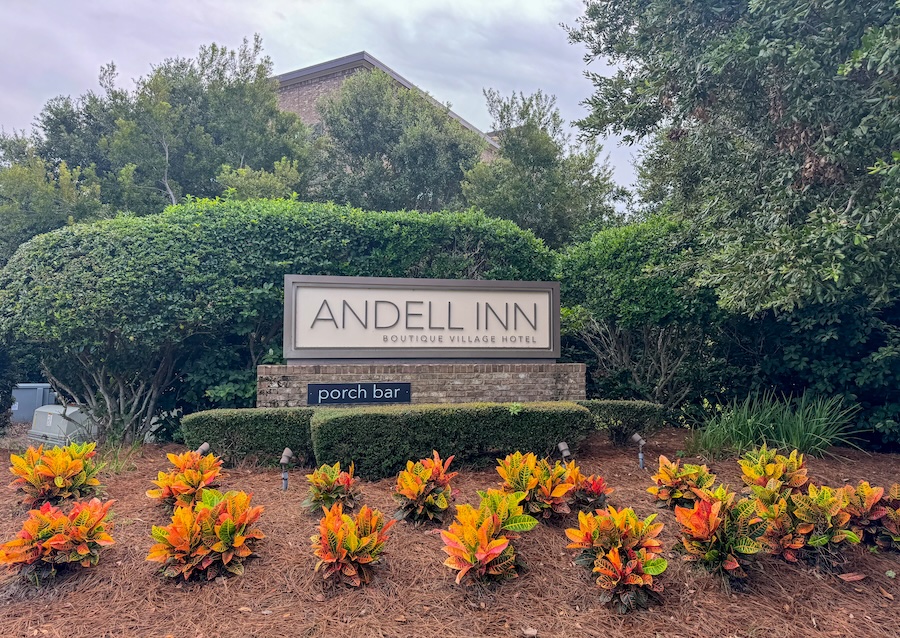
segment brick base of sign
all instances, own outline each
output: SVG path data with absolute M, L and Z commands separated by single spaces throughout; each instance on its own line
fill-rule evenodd
M 307 405 L 307 383 L 321 384 L 379 382 L 407 382 L 411 384 L 411 403 L 523 402 L 544 401 L 585 400 L 585 365 L 576 363 L 493 364 L 489 363 L 379 364 L 363 364 L 262 365 L 258 367 L 257 407 L 297 407 Z

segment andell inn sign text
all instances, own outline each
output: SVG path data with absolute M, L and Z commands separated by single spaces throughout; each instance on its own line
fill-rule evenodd
M 555 282 L 536 282 L 334 277 L 287 275 L 285 279 L 285 358 L 290 360 L 331 359 L 542 359 L 559 357 L 559 284 Z

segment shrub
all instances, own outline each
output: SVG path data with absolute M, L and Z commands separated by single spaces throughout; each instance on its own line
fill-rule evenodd
M 838 545 L 844 541 L 855 544 L 860 542 L 860 538 L 849 528 L 850 514 L 847 510 L 848 499 L 847 492 L 841 488 L 835 489 L 825 486 L 820 487 L 810 484 L 808 488 L 808 494 L 797 493 L 790 495 L 794 505 L 793 516 L 798 522 L 796 528 L 798 533 L 806 535 L 804 550 L 811 554 L 816 559 L 827 566 L 834 566 L 837 561 Z
M 636 433 L 649 434 L 661 428 L 665 420 L 666 408 L 662 405 L 646 401 L 618 400 L 589 400 L 576 402 L 590 411 L 594 419 L 597 429 L 607 430 L 612 443 L 617 446 L 623 446 L 627 444 L 631 436 Z
M 589 568 L 597 575 L 596 582 L 602 591 L 601 600 L 605 603 L 613 603 L 621 613 L 640 607 L 647 607 L 650 595 L 663 590 L 661 584 L 654 582 L 653 577 L 661 574 L 667 567 L 667 561 L 659 556 L 663 547 L 657 539 L 663 528 L 663 524 L 654 522 L 656 514 L 651 515 L 641 521 L 630 507 L 618 511 L 610 505 L 606 510 L 598 510 L 593 514 L 579 512 L 579 528 L 566 529 L 565 533 L 571 542 L 567 547 L 582 550 L 574 562 Z
M 182 429 L 187 447 L 196 448 L 204 442 L 208 442 L 213 450 L 220 454 L 227 463 L 234 463 L 247 457 L 266 464 L 277 464 L 285 447 L 290 448 L 299 459 L 311 464 L 314 460 L 310 435 L 310 420 L 314 412 L 312 408 L 251 408 L 247 409 L 234 409 L 212 410 L 186 415 L 182 421 Z
M 152 536 L 157 542 L 150 550 L 146 560 L 163 563 L 162 574 L 167 577 L 188 579 L 195 574 L 203 574 L 208 581 L 216 578 L 223 571 L 237 575 L 244 574 L 243 560 L 253 554 L 252 544 L 265 536 L 254 526 L 265 508 L 259 506 L 251 507 L 252 495 L 236 491 L 224 493 L 211 489 L 204 489 L 193 507 L 175 507 L 171 524 L 165 527 L 153 526 Z
M 684 559 L 691 561 L 699 561 L 708 571 L 720 573 L 730 578 L 745 578 L 746 574 L 743 568 L 744 557 L 756 554 L 762 550 L 763 544 L 760 540 L 766 529 L 766 524 L 757 515 L 754 502 L 748 499 L 735 502 L 736 494 L 721 485 L 716 491 L 701 491 L 692 508 L 675 507 L 675 516 L 682 527 L 682 543 L 687 554 Z
M 846 407 L 840 397 L 823 397 L 805 393 L 796 398 L 778 397 L 773 391 L 748 395 L 744 400 L 731 402 L 725 409 L 709 418 L 696 436 L 695 446 L 712 455 L 722 455 L 734 452 L 740 453 L 757 446 L 767 444 L 777 447 L 795 448 L 804 453 L 821 456 L 833 445 L 853 445 L 854 429 L 854 420 L 858 410 L 857 406 Z
M 860 537 L 849 528 L 851 517 L 851 496 L 857 494 L 851 486 L 835 489 L 809 483 L 803 456 L 795 450 L 788 456 L 780 455 L 777 450 L 764 446 L 748 452 L 739 462 L 743 473 L 742 478 L 754 500 L 757 514 L 767 525 L 762 540 L 772 554 L 793 562 L 805 557 L 827 567 L 835 567 L 842 542 L 859 543 Z M 802 492 L 805 484 L 808 492 Z
M 340 463 L 336 463 L 332 466 L 323 465 L 305 477 L 310 485 L 308 496 L 302 505 L 313 512 L 322 507 L 329 508 L 334 504 L 339 502 L 348 509 L 352 509 L 358 496 L 358 480 L 354 478 L 354 466 L 352 462 L 347 471 L 341 470 Z
M 443 564 L 457 572 L 456 584 L 469 584 L 485 580 L 505 580 L 517 577 L 517 563 L 515 549 L 511 541 L 516 539 L 518 533 L 528 531 L 537 525 L 537 519 L 525 513 L 521 503 L 525 496 L 524 492 L 506 493 L 495 489 L 479 493 L 481 500 L 478 510 L 467 504 L 457 506 L 456 518 L 446 531 L 439 532 L 444 543 L 443 551 L 449 555 Z
M 590 376 L 596 385 L 598 396 L 622 399 L 642 399 L 674 408 L 685 402 L 692 402 L 743 379 L 729 367 L 728 348 L 731 340 L 726 332 L 728 315 L 718 308 L 712 290 L 691 285 L 692 270 L 683 258 L 699 248 L 696 237 L 684 232 L 677 222 L 660 215 L 644 221 L 605 229 L 593 235 L 589 241 L 573 245 L 560 252 L 556 268 L 564 309 L 562 332 L 569 335 L 586 356 Z
M 115 543 L 109 533 L 114 525 L 108 520 L 110 507 L 116 502 L 111 500 L 104 503 L 95 498 L 87 502 L 74 502 L 68 516 L 48 502 L 44 503 L 40 509 L 32 510 L 16 538 L 0 547 L 0 564 L 15 566 L 38 577 L 55 574 L 56 566 L 76 563 L 83 567 L 89 567 L 97 564 L 102 550 Z
M 850 515 L 849 524 L 850 529 L 859 537 L 861 541 L 874 543 L 878 537 L 881 526 L 880 522 L 889 512 L 890 504 L 884 501 L 885 491 L 883 487 L 872 487 L 867 481 L 861 481 L 855 489 L 849 485 L 844 487 L 847 498 L 846 512 Z
M 567 481 L 573 485 L 572 500 L 575 507 L 578 511 L 593 511 L 597 509 L 604 508 L 608 497 L 614 490 L 608 486 L 603 477 L 596 475 L 584 476 L 575 462 L 571 461 L 566 465 L 567 473 Z
M 454 450 L 457 462 L 478 463 L 522 449 L 531 449 L 543 454 L 552 452 L 560 441 L 567 441 L 572 447 L 593 430 L 593 422 L 587 409 L 568 402 L 550 403 L 523 403 L 517 413 L 513 415 L 509 404 L 482 403 L 365 407 L 349 409 L 318 409 L 311 420 L 312 441 L 318 463 L 355 462 L 359 474 L 369 478 L 383 478 L 396 475 L 405 465 L 408 459 L 425 457 L 434 449 Z
M 315 568 L 317 572 L 321 570 L 326 581 L 333 578 L 339 582 L 344 581 L 355 587 L 371 581 L 373 566 L 379 562 L 388 538 L 387 532 L 396 521 L 392 520 L 385 522 L 384 517 L 378 510 L 373 510 L 364 505 L 354 519 L 343 513 L 343 505 L 337 501 L 329 508 L 323 508 L 325 515 L 320 522 L 318 535 L 312 538 L 314 554 L 319 560 Z
M 881 518 L 877 536 L 875 540 L 878 546 L 885 549 L 900 549 L 900 484 L 895 484 L 883 495 L 881 504 L 886 510 L 885 515 Z
M 808 481 L 807 470 L 804 460 L 803 455 L 794 450 L 786 457 L 779 454 L 777 449 L 770 449 L 764 444 L 759 448 L 748 451 L 738 462 L 742 472 L 742 480 L 751 489 L 755 486 L 772 489 L 771 481 L 776 481 L 779 487 L 784 486 L 791 492 L 799 492 Z
M 508 403 L 468 403 L 425 405 L 368 407 L 347 409 L 318 409 L 311 422 L 313 443 L 317 461 L 326 463 L 355 461 L 359 474 L 371 478 L 383 478 L 396 475 L 406 464 L 407 459 L 425 457 L 434 449 L 453 449 L 457 462 L 481 465 L 518 449 L 530 449 L 550 454 L 561 440 L 575 446 L 594 429 L 587 409 L 568 402 L 552 403 L 522 403 L 514 415 Z
M 589 567 L 595 564 L 597 560 L 613 549 L 630 550 L 646 550 L 648 554 L 655 555 L 661 552 L 663 545 L 656 539 L 663 530 L 664 524 L 654 522 L 657 515 L 653 514 L 641 520 L 630 507 L 618 511 L 609 505 L 605 510 L 598 510 L 593 514 L 579 512 L 579 529 L 569 528 L 565 532 L 571 543 L 566 547 L 582 550 L 575 563 Z
M 793 514 L 793 502 L 780 495 L 773 499 L 763 500 L 758 497 L 755 501 L 755 505 L 757 513 L 767 526 L 761 540 L 771 556 L 781 557 L 788 562 L 797 562 L 800 557 L 800 553 L 806 542 L 806 537 L 797 530 L 797 521 Z
M 73 443 L 63 447 L 54 446 L 51 450 L 44 451 L 43 444 L 37 448 L 29 447 L 22 456 L 11 454 L 10 459 L 12 466 L 10 470 L 17 478 L 9 485 L 25 493 L 24 503 L 29 505 L 45 501 L 54 502 L 63 499 L 84 497 L 99 493 L 102 488 L 96 476 L 103 466 L 94 462 L 96 443 Z
M 600 599 L 603 603 L 612 603 L 619 613 L 625 613 L 631 610 L 648 607 L 650 596 L 663 590 L 662 584 L 654 581 L 654 576 L 659 576 L 667 569 L 667 560 L 650 554 L 645 550 L 624 550 L 624 561 L 618 548 L 614 548 L 605 554 L 597 558 L 592 571 L 598 574 L 596 584 L 603 590 Z
M 649 493 L 655 495 L 658 507 L 673 507 L 677 505 L 686 505 L 699 498 L 699 492 L 711 488 L 716 479 L 716 475 L 709 472 L 708 467 L 704 465 L 685 464 L 681 466 L 679 461 L 672 462 L 662 454 L 659 458 L 659 470 L 652 478 L 657 484 L 647 489 Z
M 529 513 L 538 514 L 543 518 L 549 518 L 554 515 L 566 514 L 570 512 L 569 504 L 574 498 L 573 492 L 575 485 L 568 481 L 567 467 L 557 460 L 553 466 L 548 458 L 538 460 L 536 456 L 530 452 L 524 455 L 517 451 L 498 462 L 497 472 L 503 480 L 502 488 L 505 493 L 525 493 L 524 504 Z
M 459 473 L 447 471 L 454 457 L 451 456 L 443 462 L 435 449 L 432 458 L 426 458 L 414 463 L 408 460 L 406 470 L 400 472 L 397 478 L 397 483 L 393 495 L 399 506 L 395 514 L 396 519 L 409 519 L 419 523 L 424 520 L 442 522 L 444 514 L 453 498 L 453 492 L 449 482 Z
M 204 456 L 195 451 L 189 451 L 179 455 L 168 453 L 167 457 L 174 467 L 171 472 L 158 472 L 158 479 L 152 482 L 160 489 L 147 490 L 146 495 L 150 498 L 169 505 L 181 507 L 192 507 L 202 490 L 214 486 L 224 476 L 221 472 L 222 459 L 211 454 Z
M 281 283 L 285 274 L 476 279 L 548 280 L 552 253 L 528 231 L 479 213 L 366 212 L 332 204 L 268 200 L 236 201 L 192 200 L 159 214 L 140 217 L 124 216 L 89 224 L 76 224 L 36 237 L 22 246 L 0 275 L 0 321 L 18 340 L 41 344 L 50 375 L 59 376 L 101 423 L 101 433 L 123 430 L 128 443 L 150 429 L 158 397 L 172 377 L 186 413 L 210 406 L 253 405 L 257 365 L 276 361 L 282 340 L 283 292 Z M 248 443 L 275 444 L 302 452 L 284 439 L 257 438 Z M 130 383 L 135 377 L 147 380 L 144 384 Z M 420 458 L 431 450 L 403 458 Z M 215 449 L 230 461 L 226 450 Z

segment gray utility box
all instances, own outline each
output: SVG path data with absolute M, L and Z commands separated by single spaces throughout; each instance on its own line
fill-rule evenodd
M 37 408 L 56 403 L 56 394 L 52 391 L 50 383 L 20 383 L 13 388 L 12 422 L 32 422 L 34 413 Z
M 31 428 L 27 434 L 28 438 L 39 443 L 63 446 L 73 441 L 79 441 L 90 440 L 95 436 L 95 432 L 85 414 L 76 407 L 70 407 L 58 405 L 49 405 L 40 407 L 35 410 Z

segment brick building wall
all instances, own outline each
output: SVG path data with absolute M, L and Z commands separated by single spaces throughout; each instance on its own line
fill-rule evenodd
M 377 364 L 346 364 L 264 365 L 258 367 L 257 407 L 297 407 L 307 405 L 307 383 L 411 382 L 411 403 L 518 402 L 572 400 L 585 400 L 585 365 L 570 363 L 495 364 L 485 363 Z
M 297 114 L 306 125 L 312 126 L 322 121 L 315 107 L 320 98 L 337 90 L 347 77 L 364 69 L 359 67 L 342 71 L 336 73 L 282 86 L 278 90 L 279 109 Z

